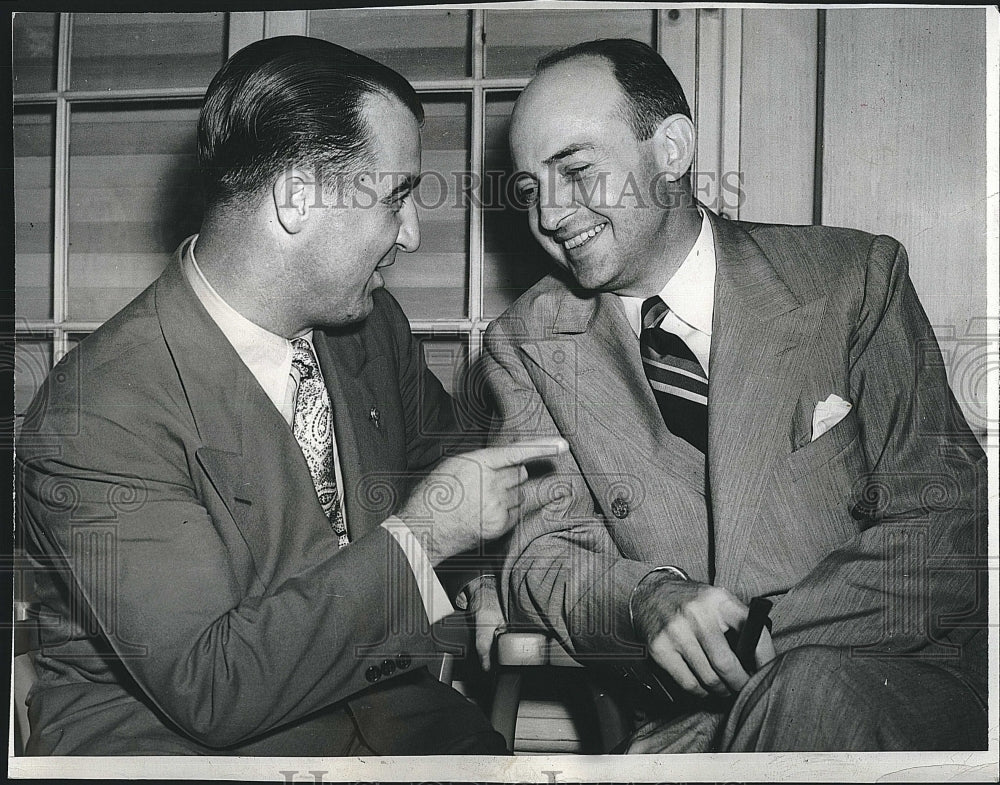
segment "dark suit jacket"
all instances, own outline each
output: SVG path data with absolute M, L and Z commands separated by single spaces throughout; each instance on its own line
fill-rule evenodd
M 286 423 L 187 285 L 176 259 L 155 283 L 56 365 L 28 411 L 18 445 L 19 518 L 28 552 L 37 561 L 36 590 L 42 616 L 40 676 L 30 698 L 30 753 L 139 754 L 208 752 L 221 748 L 245 754 L 337 754 L 351 729 L 346 707 L 359 699 L 371 723 L 393 712 L 392 690 L 364 690 L 415 670 L 434 651 L 418 589 L 401 548 L 379 524 L 401 503 L 412 475 L 440 458 L 442 442 L 430 433 L 450 428 L 450 399 L 423 364 L 402 311 L 388 292 L 376 291 L 374 313 L 362 324 L 339 331 L 315 331 L 315 347 L 332 399 L 352 545 L 342 550 L 318 502 L 303 455 Z M 378 428 L 369 416 L 373 406 L 380 412 Z
M 570 503 L 525 518 L 510 541 L 508 584 L 512 621 L 547 626 L 579 657 L 613 658 L 635 649 L 627 605 L 632 588 L 653 566 L 679 565 L 696 580 L 723 585 L 745 601 L 762 594 L 773 598 L 774 643 L 779 653 L 806 644 L 867 647 L 864 652 L 941 658 L 985 692 L 985 600 L 977 588 L 986 566 L 986 460 L 948 388 L 942 357 L 908 278 L 905 252 L 893 239 L 842 229 L 756 225 L 711 219 L 718 258 L 711 355 L 707 471 L 701 454 L 666 429 L 641 366 L 637 339 L 616 296 L 575 291 L 551 276 L 538 283 L 492 325 L 486 336 L 487 366 L 500 411 L 495 442 L 543 433 L 562 433 L 572 450 L 556 463 L 552 481 L 574 490 Z M 852 411 L 829 432 L 810 442 L 813 409 L 832 392 L 853 403 Z

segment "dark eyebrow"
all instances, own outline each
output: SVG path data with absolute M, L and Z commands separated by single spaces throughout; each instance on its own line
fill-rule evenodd
M 384 198 L 388 202 L 393 201 L 413 191 L 418 185 L 423 175 L 414 176 L 408 176 Z
M 580 143 L 567 146 L 542 161 L 543 164 L 547 165 L 563 159 L 583 150 L 594 150 L 593 144 Z

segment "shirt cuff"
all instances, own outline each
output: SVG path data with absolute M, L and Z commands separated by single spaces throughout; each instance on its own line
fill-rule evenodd
M 451 602 L 436 574 L 423 546 L 408 526 L 400 519 L 391 515 L 381 525 L 396 541 L 405 554 L 417 585 L 429 622 L 433 624 L 451 614 L 454 610 Z
M 487 584 L 490 590 L 497 592 L 497 579 L 495 575 L 490 573 L 486 573 L 475 577 L 464 584 L 455 599 L 455 606 L 460 610 L 464 610 L 468 609 L 471 597 L 473 593 L 474 587 L 482 587 Z

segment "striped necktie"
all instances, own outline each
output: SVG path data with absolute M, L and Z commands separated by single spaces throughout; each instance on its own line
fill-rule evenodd
M 324 381 L 311 345 L 305 338 L 297 338 L 292 341 L 293 353 L 292 364 L 299 375 L 295 404 L 292 430 L 306 460 L 320 504 L 338 537 L 338 543 L 341 548 L 349 544 L 349 538 L 340 503 L 334 464 L 332 414 L 332 407 Z
M 707 375 L 694 354 L 681 338 L 659 327 L 669 309 L 658 295 L 644 300 L 641 311 L 643 328 L 640 335 L 640 348 L 644 370 L 665 423 L 669 430 L 705 453 L 707 448 L 707 420 L 708 380 Z

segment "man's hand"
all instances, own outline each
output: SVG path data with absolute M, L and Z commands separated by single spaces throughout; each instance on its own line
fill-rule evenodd
M 490 576 L 486 576 L 472 583 L 467 588 L 469 599 L 468 610 L 473 620 L 476 650 L 484 671 L 490 671 L 492 649 L 496 631 L 504 625 L 505 621 L 495 580 Z
M 736 694 L 750 678 L 725 639 L 726 630 L 739 628 L 747 617 L 748 607 L 724 588 L 691 581 L 681 581 L 666 573 L 654 572 L 646 576 L 636 589 L 632 605 L 635 630 L 640 639 L 647 644 L 650 657 L 671 676 L 682 689 L 697 696 Z M 769 633 L 765 627 L 756 650 L 758 668 L 774 658 L 775 654 Z
M 520 512 L 529 512 L 559 500 L 551 499 L 541 500 L 538 493 L 524 493 L 534 485 L 542 482 L 543 478 L 529 480 L 525 463 L 558 455 L 568 450 L 567 441 L 557 438 L 544 441 L 517 443 L 501 447 L 489 447 L 446 458 L 414 487 L 398 515 L 414 532 L 428 536 L 425 542 L 431 562 L 435 566 L 448 557 L 476 548 L 481 541 L 496 539 L 509 531 L 518 520 Z M 521 506 L 527 496 L 533 501 Z

